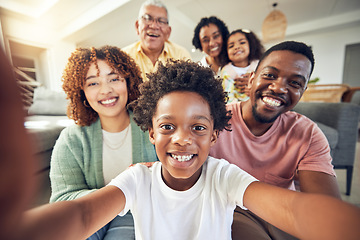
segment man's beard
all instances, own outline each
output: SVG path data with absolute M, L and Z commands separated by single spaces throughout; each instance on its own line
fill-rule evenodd
M 273 117 L 269 118 L 266 117 L 258 113 L 256 109 L 257 108 L 257 104 L 256 102 L 252 108 L 252 113 L 254 117 L 254 118 L 257 122 L 264 123 L 273 123 L 281 113 L 279 113 Z

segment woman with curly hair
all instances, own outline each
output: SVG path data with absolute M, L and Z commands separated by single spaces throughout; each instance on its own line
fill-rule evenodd
M 196 27 L 194 31 L 194 35 L 192 41 L 194 47 L 202 51 L 207 55 L 201 59 L 200 63 L 201 65 L 210 67 L 218 76 L 220 73 L 220 69 L 229 62 L 226 52 L 226 45 L 225 41 L 229 33 L 228 28 L 224 22 L 215 16 L 202 18 Z
M 118 48 L 109 46 L 98 48 L 78 48 L 70 56 L 62 78 L 64 90 L 69 100 L 67 115 L 75 121 L 76 125 L 68 127 L 62 131 L 54 147 L 51 162 L 50 176 L 52 192 L 50 202 L 77 199 L 106 185 L 116 176 L 132 164 L 149 160 L 153 161 L 156 156 L 154 147 L 149 140 L 148 133 L 142 131 L 133 120 L 132 111 L 127 107 L 130 102 L 137 99 L 140 93 L 138 88 L 142 81 L 140 72 L 134 61 L 125 53 Z M 132 215 L 128 215 L 124 218 L 117 217 L 110 223 L 93 235 L 90 239 L 117 239 L 119 235 L 126 239 L 133 239 L 134 235 Z M 121 227 L 125 224 L 131 226 Z

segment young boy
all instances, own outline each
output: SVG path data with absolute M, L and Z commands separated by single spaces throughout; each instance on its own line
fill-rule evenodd
M 107 186 L 83 197 L 72 201 L 60 202 L 30 211 L 25 215 L 23 229 L 24 236 L 34 236 L 38 239 L 75 239 L 85 238 L 107 223 L 119 213 L 123 215 L 130 209 L 134 217 L 136 239 L 230 239 L 233 213 L 235 206 L 247 208 L 276 226 L 302 239 L 356 239 L 359 235 L 360 210 L 354 206 L 328 196 L 299 193 L 261 183 L 245 172 L 224 160 L 219 160 L 208 156 L 209 150 L 216 140 L 220 131 L 229 128 L 228 121 L 232 115 L 225 108 L 226 96 L 222 89 L 221 81 L 215 79 L 211 69 L 202 67 L 196 63 L 181 61 L 175 61 L 160 66 L 157 72 L 149 75 L 149 81 L 143 84 L 140 98 L 133 103 L 135 120 L 143 130 L 148 129 L 150 141 L 154 144 L 160 162 L 156 162 L 150 167 L 139 164 L 131 167 L 117 177 Z

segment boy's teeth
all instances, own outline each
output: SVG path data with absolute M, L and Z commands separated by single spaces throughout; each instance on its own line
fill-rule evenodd
M 188 161 L 193 157 L 193 153 L 192 155 L 177 155 L 171 154 L 172 158 L 173 158 L 178 161 L 181 162 Z
M 116 100 L 114 97 L 113 99 L 110 99 L 106 100 L 100 102 L 103 104 L 110 104 L 116 101 Z
M 271 98 L 267 97 L 263 97 L 263 101 L 269 105 L 276 107 L 280 106 L 281 105 L 281 101 Z

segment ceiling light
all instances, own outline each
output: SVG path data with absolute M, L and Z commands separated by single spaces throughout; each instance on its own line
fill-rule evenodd
M 284 40 L 286 31 L 287 25 L 287 20 L 285 15 L 280 11 L 275 9 L 277 5 L 277 3 L 272 4 L 273 8 L 274 8 L 265 19 L 263 22 L 262 29 L 262 39 L 263 43 L 264 43 L 277 40 L 278 41 Z

